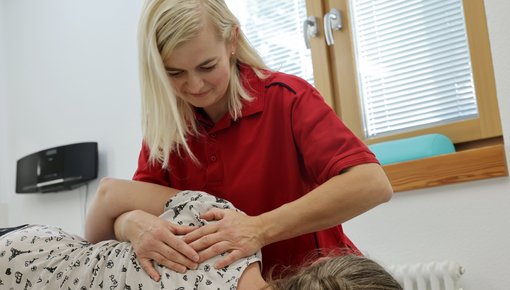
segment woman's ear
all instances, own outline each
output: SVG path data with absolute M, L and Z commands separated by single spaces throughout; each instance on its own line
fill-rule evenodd
M 235 55 L 236 50 L 238 41 L 239 33 L 239 26 L 235 26 L 232 30 L 230 42 L 230 49 L 231 49 L 230 53 L 231 55 Z

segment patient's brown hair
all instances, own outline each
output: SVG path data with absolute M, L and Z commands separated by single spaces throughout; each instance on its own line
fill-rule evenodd
M 323 258 L 309 266 L 304 267 L 294 274 L 278 279 L 269 281 L 268 289 L 281 290 L 295 290 L 299 289 L 316 290 L 402 290 L 401 286 L 381 265 L 370 259 L 362 256 L 350 255 L 344 255 L 332 257 Z

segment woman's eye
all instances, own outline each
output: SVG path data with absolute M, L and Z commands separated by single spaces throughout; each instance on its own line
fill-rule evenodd
M 213 70 L 216 66 L 217 65 L 210 65 L 212 66 L 201 67 L 201 69 L 205 71 L 209 71 Z
M 167 71 L 168 76 L 173 77 L 179 77 L 181 74 L 181 72 L 175 71 Z

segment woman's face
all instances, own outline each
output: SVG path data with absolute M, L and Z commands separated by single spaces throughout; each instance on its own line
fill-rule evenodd
M 213 121 L 217 121 L 228 111 L 226 93 L 228 87 L 230 75 L 230 56 L 234 49 L 231 45 L 226 45 L 224 41 L 220 40 L 211 25 L 206 25 L 206 28 L 201 31 L 197 37 L 186 42 L 176 48 L 164 63 L 170 80 L 171 85 L 174 89 L 178 97 L 196 107 L 203 108 L 208 115 Z

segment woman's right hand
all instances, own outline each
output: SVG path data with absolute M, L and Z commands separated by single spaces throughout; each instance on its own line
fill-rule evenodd
M 177 225 L 141 210 L 135 210 L 119 216 L 115 222 L 115 233 L 118 240 L 125 240 L 130 241 L 136 254 L 141 266 L 148 275 L 155 281 L 159 281 L 160 275 L 156 270 L 153 263 L 154 262 L 180 273 L 184 273 L 188 269 L 196 269 L 198 266 L 199 255 L 192 247 L 185 243 L 181 237 L 197 228 L 198 227 L 182 226 Z

